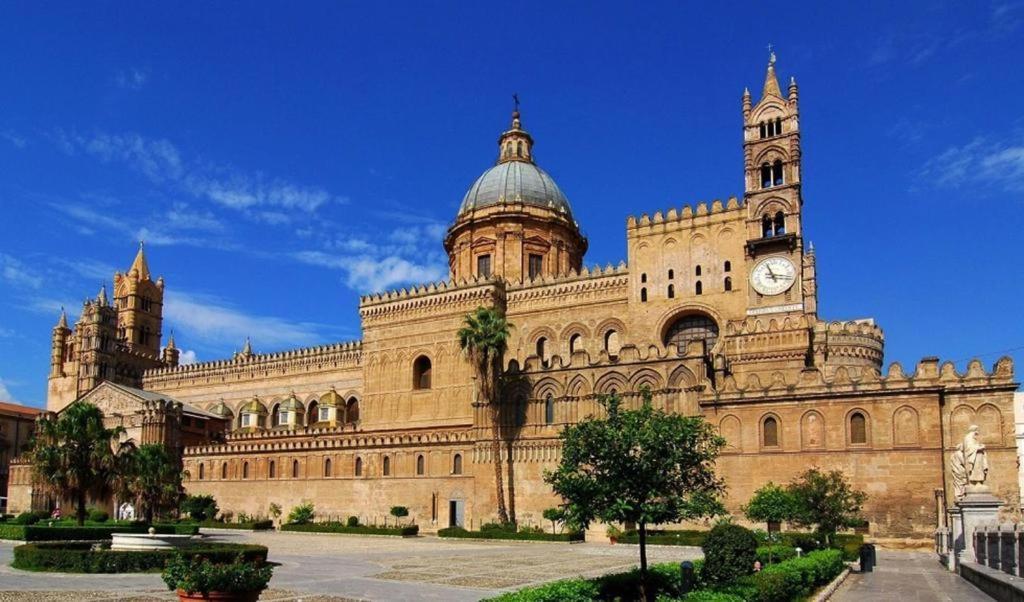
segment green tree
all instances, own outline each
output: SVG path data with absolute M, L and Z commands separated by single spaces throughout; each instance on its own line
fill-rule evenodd
M 566 516 L 566 513 L 564 509 L 560 507 L 551 507 L 553 508 L 548 508 L 543 511 L 542 515 L 544 519 L 551 521 L 552 525 L 552 534 L 555 534 L 556 530 L 556 524 L 565 520 Z
M 779 523 L 792 520 L 797 510 L 793 494 L 787 489 L 770 482 L 757 490 L 747 505 L 742 508 L 748 519 L 754 522 L 766 522 L 768 527 L 769 563 L 771 563 L 774 542 L 772 528 L 773 523 Z
M 408 516 L 409 512 L 408 508 L 404 506 L 392 506 L 390 509 L 390 514 L 396 518 L 396 525 L 399 524 L 400 519 Z
M 218 505 L 215 499 L 212 495 L 189 495 L 182 501 L 180 506 L 181 512 L 186 513 L 193 519 L 201 522 L 214 519 L 219 511 Z
M 119 490 L 124 497 L 137 500 L 141 506 L 146 522 L 151 525 L 155 516 L 178 506 L 183 494 L 182 483 L 183 473 L 177 460 L 171 457 L 164 445 L 152 443 L 142 445 L 126 454 L 119 480 Z
M 465 316 L 463 325 L 456 334 L 461 348 L 473 367 L 480 398 L 475 401 L 489 406 L 492 425 L 492 453 L 494 465 L 499 520 L 503 523 L 509 522 L 502 468 L 500 399 L 498 388 L 503 366 L 503 361 L 510 333 L 510 325 L 506 320 L 504 315 L 499 309 L 480 307 L 471 313 Z
M 867 496 L 863 491 L 854 489 L 840 470 L 825 472 L 815 467 L 803 473 L 787 487 L 795 502 L 795 511 L 792 521 L 799 525 L 816 528 L 827 544 L 831 544 L 832 537 L 839 529 L 852 526 L 861 520 L 860 511 Z
M 87 498 L 101 499 L 110 495 L 116 483 L 116 476 L 121 470 L 122 459 L 133 444 L 119 441 L 125 432 L 122 427 L 108 428 L 104 425 L 102 412 L 94 405 L 76 400 L 58 414 L 47 416 L 39 421 L 30 456 L 34 474 L 46 492 L 58 499 L 70 499 L 75 505 L 78 526 L 85 523 Z
M 600 400 L 608 415 L 603 418 L 590 416 L 561 432 L 562 459 L 555 472 L 545 472 L 545 479 L 565 501 L 566 517 L 573 524 L 585 528 L 595 519 L 608 523 L 620 522 L 636 524 L 639 532 L 642 597 L 646 593 L 647 573 L 646 539 L 648 526 L 712 516 L 723 511 L 719 498 L 724 489 L 723 482 L 715 475 L 714 464 L 724 441 L 702 417 L 671 414 L 651 407 L 649 391 L 643 390 L 643 405 L 637 410 L 623 410 L 617 394 Z

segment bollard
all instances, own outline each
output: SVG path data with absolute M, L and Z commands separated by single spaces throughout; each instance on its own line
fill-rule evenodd
M 684 561 L 680 563 L 681 579 L 681 593 L 686 594 L 693 590 L 695 584 L 694 567 L 692 561 Z
M 863 573 L 873 571 L 874 559 L 874 546 L 871 544 L 862 544 L 859 551 L 860 563 L 860 571 Z

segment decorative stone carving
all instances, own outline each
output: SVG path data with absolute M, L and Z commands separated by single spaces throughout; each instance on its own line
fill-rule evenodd
M 968 493 L 983 493 L 988 491 L 985 481 L 987 477 L 988 467 L 985 445 L 981 443 L 978 425 L 970 425 L 962 443 L 958 445 L 953 455 L 951 468 L 953 476 L 954 494 L 956 499 L 960 500 Z

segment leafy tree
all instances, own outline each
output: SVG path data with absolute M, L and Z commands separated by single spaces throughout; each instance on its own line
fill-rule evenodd
M 727 521 L 721 521 L 711 529 L 702 545 L 705 563 L 701 574 L 702 578 L 713 584 L 727 584 L 753 572 L 758 544 L 756 536 L 750 530 Z
M 480 397 L 479 402 L 489 406 L 493 430 L 492 447 L 499 519 L 503 524 L 510 521 L 506 503 L 505 489 L 502 470 L 501 435 L 501 419 L 498 390 L 498 385 L 503 366 L 503 359 L 507 346 L 510 333 L 510 326 L 501 310 L 493 308 L 478 307 L 475 311 L 465 316 L 463 325 L 457 333 L 461 349 L 465 353 L 473 367 Z
M 715 515 L 723 510 L 719 498 L 724 489 L 723 482 L 715 475 L 714 464 L 724 441 L 702 417 L 671 414 L 651 407 L 649 391 L 643 390 L 643 405 L 637 410 L 623 410 L 617 394 L 600 400 L 607 411 L 607 418 L 588 417 L 561 432 L 562 458 L 557 470 L 545 472 L 545 479 L 564 500 L 567 520 L 585 529 L 595 518 L 607 523 L 622 522 L 636 523 L 639 533 L 641 573 L 641 595 L 645 596 L 647 581 L 646 539 L 648 526 Z
M 188 495 L 182 502 L 180 508 L 181 512 L 186 513 L 193 519 L 199 521 L 213 520 L 216 516 L 219 510 L 218 505 L 215 499 L 212 495 Z
M 290 512 L 288 518 L 288 522 L 292 524 L 306 524 L 312 522 L 315 515 L 315 510 L 312 502 L 305 501 L 301 504 L 294 507 Z
M 860 511 L 867 495 L 862 491 L 853 489 L 842 471 L 836 470 L 825 472 L 816 467 L 807 470 L 789 485 L 788 490 L 795 501 L 795 510 L 792 522 L 802 526 L 814 526 L 827 544 L 831 544 L 832 536 L 840 529 L 854 525 L 861 519 Z
M 392 506 L 390 509 L 390 514 L 396 518 L 396 525 L 400 519 L 409 515 L 409 511 L 407 507 L 403 506 Z
M 172 458 L 164 445 L 152 443 L 142 445 L 126 454 L 123 470 L 119 478 L 120 484 L 119 488 L 124 497 L 136 499 L 140 502 L 147 523 L 152 524 L 155 515 L 178 506 L 183 494 L 182 483 L 182 471 L 176 459 Z
M 133 444 L 119 441 L 126 431 L 121 427 L 105 428 L 102 412 L 96 406 L 86 402 L 76 401 L 57 414 L 40 419 L 30 457 L 34 475 L 47 493 L 59 499 L 71 499 L 76 507 L 77 525 L 85 525 L 87 498 L 100 499 L 107 497 L 113 490 L 124 457 Z
M 748 519 L 754 522 L 766 522 L 768 527 L 768 551 L 769 563 L 772 562 L 773 539 L 772 524 L 792 520 L 796 511 L 796 504 L 792 493 L 787 489 L 770 482 L 756 491 L 743 510 Z
M 544 519 L 551 521 L 552 525 L 552 534 L 556 533 L 556 523 L 564 521 L 566 517 L 566 513 L 564 509 L 560 507 L 551 507 L 553 508 L 548 508 L 543 511 L 542 515 Z

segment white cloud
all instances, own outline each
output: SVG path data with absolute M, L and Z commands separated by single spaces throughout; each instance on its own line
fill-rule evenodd
M 0 137 L 19 149 L 25 148 L 28 144 L 27 139 L 9 130 L 7 131 L 0 131 Z
M 265 348 L 279 348 L 313 344 L 321 339 L 320 333 L 325 327 L 316 323 L 294 322 L 282 318 L 247 314 L 221 299 L 212 295 L 190 294 L 169 289 L 165 296 L 164 318 L 170 324 L 193 339 L 222 346 L 226 342 L 234 342 L 239 348 L 247 337 L 251 337 L 255 345 L 261 345 Z
M 9 255 L 4 254 L 0 254 L 0 276 L 12 285 L 16 287 L 37 289 L 41 287 L 43 283 L 43 278 L 39 275 L 27 267 L 19 260 Z
M 138 90 L 142 88 L 148 80 L 149 77 L 148 70 L 136 68 L 119 71 L 115 77 L 115 83 L 119 88 L 131 90 Z
M 9 390 L 2 378 L 0 378 L 0 401 L 16 402 L 16 401 L 13 395 Z
M 390 255 L 378 258 L 367 255 L 353 257 L 339 256 L 317 251 L 306 251 L 293 254 L 294 258 L 304 263 L 342 270 L 346 273 L 345 282 L 352 289 L 362 293 L 382 291 L 403 283 L 422 283 L 439 281 L 447 277 L 447 267 L 436 263 L 417 263 L 395 255 Z
M 955 188 L 970 184 L 985 184 L 1010 192 L 1024 192 L 1024 139 L 1020 142 L 994 142 L 984 138 L 977 138 L 962 146 L 949 148 L 924 164 L 920 172 L 920 178 L 933 186 Z
M 195 350 L 184 350 L 180 352 L 179 359 L 179 365 L 185 365 L 194 364 L 198 362 L 197 356 Z

